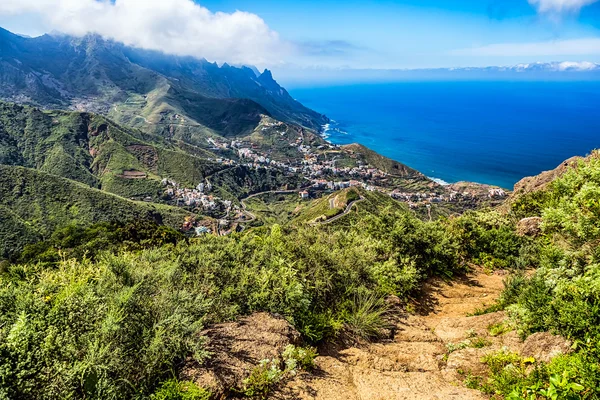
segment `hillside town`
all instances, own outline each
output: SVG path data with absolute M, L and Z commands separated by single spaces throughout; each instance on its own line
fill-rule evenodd
M 340 146 L 325 142 L 317 146 L 305 143 L 305 137 L 302 131 L 298 131 L 281 122 L 264 121 L 259 129 L 262 134 L 279 137 L 278 148 L 288 149 L 277 154 L 270 150 L 267 154 L 264 147 L 247 138 L 228 140 L 224 138 L 206 138 L 210 150 L 219 156 L 211 160 L 227 167 L 242 166 L 253 169 L 267 168 L 276 169 L 289 176 L 300 175 L 306 179 L 306 184 L 287 192 L 296 192 L 301 200 L 317 199 L 328 193 L 352 187 L 384 193 L 412 208 L 429 207 L 434 204 L 466 204 L 505 199 L 507 194 L 503 189 L 482 185 L 461 186 L 432 184 L 416 186 L 411 190 L 394 184 L 395 177 L 379 169 L 369 165 L 363 160 Z M 218 223 L 212 229 L 205 226 L 195 226 L 198 236 L 213 231 L 220 234 L 234 231 L 240 223 L 246 223 L 254 219 L 252 215 L 239 205 L 230 200 L 220 198 L 214 194 L 212 185 L 208 178 L 191 188 L 184 187 L 171 179 L 163 179 L 164 194 L 170 204 L 186 208 L 216 219 Z M 429 186 L 432 190 L 418 190 Z M 421 182 L 427 182 L 426 178 L 421 178 Z M 286 160 L 281 154 L 289 155 Z

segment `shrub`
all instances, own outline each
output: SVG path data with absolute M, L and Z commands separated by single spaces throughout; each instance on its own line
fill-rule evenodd
M 490 335 L 494 337 L 503 335 L 504 333 L 508 332 L 512 329 L 511 328 L 502 322 L 498 322 L 500 323 L 496 323 L 488 325 L 487 329 Z
M 288 345 L 284 350 L 282 357 L 288 371 L 292 371 L 298 368 L 308 371 L 312 370 L 315 366 L 314 362 L 317 355 L 316 349 L 313 347 L 299 347 L 292 345 Z
M 288 345 L 284 350 L 282 354 L 282 360 L 278 359 L 266 359 L 261 361 L 257 367 L 253 369 L 248 378 L 244 379 L 242 389 L 238 391 L 249 397 L 257 397 L 265 400 L 274 387 L 284 379 L 289 376 L 295 375 L 298 369 L 311 370 L 314 366 L 314 360 L 317 354 L 315 349 L 310 347 L 304 348 L 292 345 Z
M 386 321 L 385 317 L 389 309 L 383 298 L 378 297 L 374 295 L 360 295 L 352 302 L 350 302 L 349 307 L 345 313 L 343 318 L 345 322 L 344 327 L 345 334 L 352 340 L 369 340 L 381 337 L 383 330 L 389 327 L 389 323 Z
M 241 392 L 246 396 L 251 397 L 258 397 L 265 400 L 273 387 L 281 381 L 285 373 L 280 367 L 280 362 L 277 358 L 272 360 L 266 359 L 260 362 L 259 366 L 253 369 L 249 377 L 243 381 L 243 387 Z
M 175 379 L 171 379 L 162 383 L 158 390 L 154 394 L 150 396 L 150 400 L 210 400 L 211 396 L 211 393 L 199 387 L 192 382 L 186 381 L 181 382 Z

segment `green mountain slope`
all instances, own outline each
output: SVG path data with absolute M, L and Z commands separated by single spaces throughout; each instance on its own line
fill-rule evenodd
M 49 34 L 38 38 L 24 38 L 0 29 L 0 97 L 10 101 L 27 102 L 50 108 L 74 108 L 109 115 L 118 122 L 126 122 L 163 135 L 181 137 L 211 134 L 234 135 L 250 132 L 260 120 L 260 115 L 264 114 L 317 129 L 327 118 L 301 105 L 273 80 L 269 71 L 258 77 L 250 68 L 219 67 L 204 60 L 175 57 L 131 48 L 94 36 L 79 38 Z
M 98 115 L 77 112 L 45 111 L 32 107 L 0 102 L 0 164 L 23 166 L 81 182 L 97 188 L 128 197 L 137 196 L 157 196 L 163 190 L 160 181 L 164 177 L 174 179 L 182 184 L 192 187 L 225 167 L 212 161 L 192 155 L 159 137 L 144 134 L 138 131 L 122 127 Z
M 105 222 L 139 220 L 148 220 L 179 229 L 189 213 L 177 208 L 156 204 L 135 202 L 92 188 L 80 183 L 28 168 L 0 165 L 0 255 L 5 257 L 17 252 L 27 243 L 46 238 L 57 228 L 72 224 L 88 224 L 96 222 Z
M 347 225 L 359 219 L 374 215 L 378 215 L 383 212 L 409 212 L 406 205 L 394 200 L 389 196 L 379 192 L 372 192 L 356 187 L 352 187 L 335 192 L 329 195 L 312 201 L 308 203 L 298 212 L 296 217 L 290 223 L 299 226 L 308 224 L 313 225 L 328 224 L 335 221 L 336 226 Z M 351 204 L 353 208 L 348 208 Z
M 354 154 L 363 159 L 366 163 L 375 168 L 377 168 L 391 175 L 404 178 L 423 178 L 423 174 L 418 171 L 398 162 L 381 155 L 370 149 L 360 144 L 349 144 L 342 147 L 346 150 Z

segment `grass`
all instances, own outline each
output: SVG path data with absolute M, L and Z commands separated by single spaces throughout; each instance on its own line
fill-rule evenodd
M 256 215 L 261 224 L 270 225 L 277 224 L 284 225 L 288 223 L 297 216 L 299 212 L 309 204 L 307 202 L 300 199 L 297 193 L 291 194 L 274 194 L 276 195 L 266 194 L 258 197 L 254 197 L 245 201 L 249 211 Z
M 359 295 L 352 304 L 344 317 L 344 333 L 353 340 L 370 340 L 380 338 L 383 334 L 384 329 L 388 329 L 390 325 L 386 318 L 389 309 L 383 298 L 378 297 L 374 295 Z
M 508 325 L 502 322 L 498 322 L 500 323 L 496 323 L 488 325 L 487 329 L 491 336 L 500 336 L 512 330 Z
M 91 188 L 83 184 L 30 169 L 0 165 L 0 210 L 4 209 L 4 218 L 11 220 L 13 225 L 2 225 L 0 236 L 4 245 L 0 250 L 0 255 L 6 257 L 18 254 L 25 244 L 30 243 L 37 238 L 48 238 L 57 228 L 74 224 L 90 224 L 97 222 L 125 221 L 138 219 L 156 221 L 175 228 L 181 228 L 184 218 L 190 214 L 177 208 L 162 205 L 134 202 L 115 195 Z M 19 230 L 23 231 L 24 235 L 14 236 Z M 16 227 L 15 232 L 11 227 Z
M 482 308 L 476 308 L 476 310 L 471 313 L 468 313 L 467 316 L 479 316 L 496 312 L 504 310 L 503 309 L 503 307 L 499 304 L 492 304 L 492 305 Z

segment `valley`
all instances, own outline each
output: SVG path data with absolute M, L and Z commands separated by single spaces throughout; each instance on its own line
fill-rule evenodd
M 283 399 L 433 399 L 595 399 L 600 397 L 600 294 L 600 152 L 567 160 L 554 170 L 521 180 L 512 190 L 467 181 L 443 185 L 412 168 L 357 143 L 338 146 L 326 140 L 321 129 L 329 118 L 302 105 L 274 80 L 271 71 L 134 48 L 91 33 L 80 37 L 53 33 L 29 39 L 0 29 L 0 399 L 138 399 L 161 400 Z

